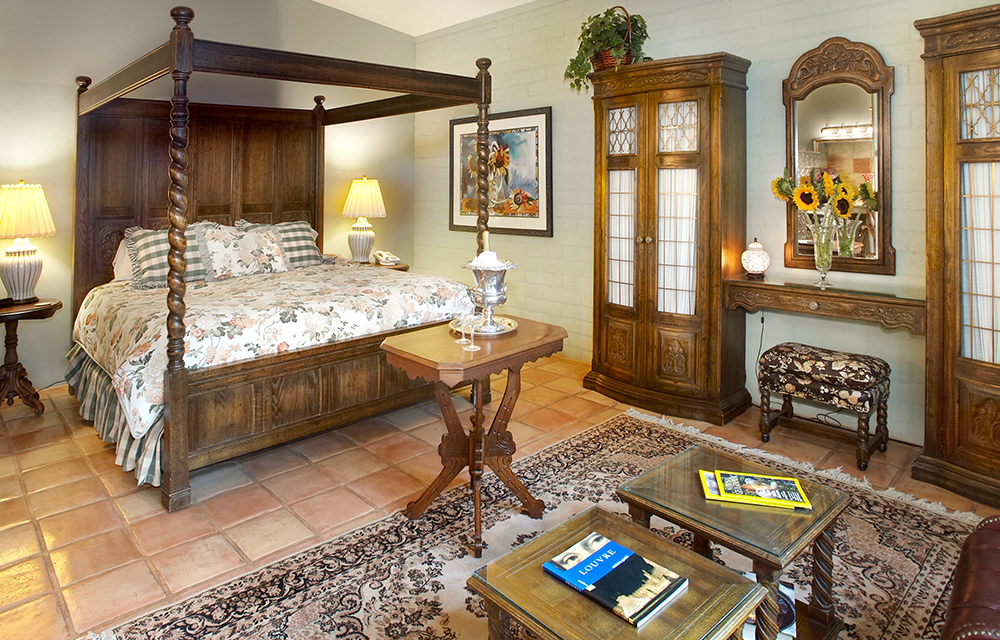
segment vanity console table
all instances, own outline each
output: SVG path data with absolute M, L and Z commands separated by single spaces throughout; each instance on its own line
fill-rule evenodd
M 753 281 L 742 279 L 726 279 L 723 283 L 724 306 L 730 309 L 742 308 L 752 312 L 761 309 L 767 309 L 877 323 L 887 330 L 904 328 L 914 335 L 926 335 L 926 300 L 869 291 L 861 291 L 838 288 L 821 289 L 806 283 Z

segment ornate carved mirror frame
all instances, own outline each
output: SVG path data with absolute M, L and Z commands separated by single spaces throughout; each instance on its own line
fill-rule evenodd
M 875 257 L 833 257 L 833 270 L 889 275 L 895 274 L 895 252 L 891 242 L 891 153 L 890 136 L 891 128 L 890 97 L 894 89 L 894 68 L 886 65 L 880 53 L 870 45 L 854 42 L 842 37 L 835 37 L 826 40 L 815 49 L 805 52 L 794 64 L 788 77 L 781 84 L 786 117 L 786 166 L 793 175 L 798 171 L 796 153 L 798 130 L 795 106 L 817 88 L 840 83 L 848 83 L 860 87 L 872 96 L 874 157 L 876 170 L 875 183 L 878 194 L 878 220 L 871 230 L 875 237 Z M 813 255 L 798 251 L 796 211 L 794 204 L 788 202 L 786 216 L 786 241 L 784 249 L 785 267 L 815 269 Z

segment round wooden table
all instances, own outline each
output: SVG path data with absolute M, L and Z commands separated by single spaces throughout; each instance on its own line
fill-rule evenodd
M 62 307 L 62 302 L 55 299 L 41 299 L 35 302 L 18 304 L 0 308 L 0 321 L 4 322 L 6 329 L 5 345 L 6 349 L 3 370 L 0 376 L 0 403 L 4 400 L 11 406 L 15 397 L 20 397 L 24 403 L 32 408 L 37 417 L 44 412 L 44 404 L 39 400 L 39 395 L 28 378 L 26 370 L 19 360 L 16 347 L 18 343 L 17 328 L 19 320 L 37 320 L 49 318 Z

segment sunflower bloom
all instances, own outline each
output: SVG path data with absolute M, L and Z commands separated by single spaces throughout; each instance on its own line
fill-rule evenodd
M 793 184 L 790 179 L 786 176 L 781 176 L 772 181 L 771 186 L 772 192 L 777 200 L 790 201 L 793 190 Z
M 834 202 L 834 210 L 837 215 L 842 218 L 850 218 L 853 206 L 851 200 L 845 197 L 837 197 Z
M 796 207 L 804 211 L 813 211 L 819 206 L 819 199 L 815 188 L 807 182 L 799 186 L 794 190 L 792 199 Z
M 849 176 L 845 173 L 840 176 L 840 180 L 837 189 L 837 197 L 841 196 L 846 197 L 853 202 L 858 196 L 858 187 L 851 181 Z
M 822 180 L 824 195 L 827 198 L 833 198 L 836 194 L 836 188 L 834 181 L 829 172 L 824 172 L 822 176 Z

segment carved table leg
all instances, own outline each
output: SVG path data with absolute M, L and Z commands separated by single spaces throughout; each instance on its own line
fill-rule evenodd
M 709 559 L 713 559 L 711 548 L 710 541 L 707 537 L 694 533 L 693 535 L 692 550 L 701 555 Z
M 516 447 L 512 435 L 506 430 L 520 391 L 520 369 L 508 369 L 507 382 L 503 398 L 486 439 L 485 463 L 492 468 L 499 478 L 523 504 L 529 516 L 533 518 L 541 518 L 544 508 L 544 502 L 532 497 L 525 486 L 515 475 L 510 467 Z M 481 380 L 475 382 L 481 385 Z
M 768 593 L 758 606 L 756 613 L 756 640 L 775 640 L 779 631 L 777 619 L 779 608 L 778 601 L 779 583 L 781 571 L 754 561 L 753 568 L 757 582 L 768 589 Z
M 482 379 L 473 380 L 474 397 L 475 401 L 468 441 L 468 459 L 474 504 L 474 555 L 477 559 L 482 556 L 481 488 L 483 469 L 483 450 L 484 446 L 482 425 L 484 420 L 483 414 Z
M 809 617 L 828 627 L 833 623 L 835 613 L 832 596 L 833 566 L 833 522 L 816 538 L 813 545 L 812 590 L 812 596 L 809 608 Z
M 509 615 L 493 602 L 488 599 L 484 599 L 484 603 L 488 618 L 488 635 L 490 640 L 507 640 L 511 638 L 510 623 L 511 619 Z
M 628 509 L 630 515 L 633 521 L 640 526 L 649 529 L 651 524 L 651 518 L 652 514 L 641 507 L 633 504 L 629 504 Z
M 469 463 L 469 438 L 462 427 L 451 397 L 449 387 L 441 382 L 436 382 L 434 391 L 448 431 L 442 438 L 438 451 L 442 461 L 443 469 L 434 480 L 417 499 L 409 503 L 405 512 L 408 518 L 417 519 L 429 505 Z
M 0 403 L 6 400 L 7 404 L 12 405 L 15 397 L 20 397 L 24 403 L 32 408 L 36 416 L 40 416 L 44 411 L 44 404 L 39 400 L 39 395 L 28 378 L 26 370 L 19 362 L 16 348 L 18 343 L 17 328 L 18 320 L 5 321 L 6 334 L 5 341 L 6 350 L 2 375 L 0 379 Z

